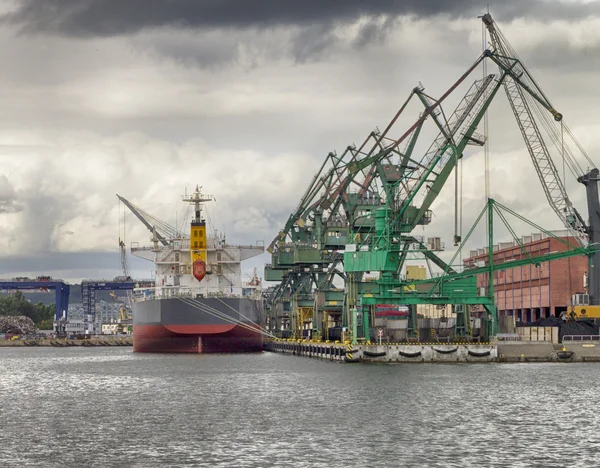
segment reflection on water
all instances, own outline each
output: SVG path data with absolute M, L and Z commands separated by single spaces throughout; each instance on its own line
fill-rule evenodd
M 140 355 L 123 348 L 0 348 L 0 466 L 80 467 L 95 466 L 317 467 L 371 467 L 598 466 L 600 417 L 594 400 L 600 385 L 600 367 L 593 364 L 526 364 L 484 365 L 445 364 L 381 365 L 341 364 L 273 354 L 247 355 Z

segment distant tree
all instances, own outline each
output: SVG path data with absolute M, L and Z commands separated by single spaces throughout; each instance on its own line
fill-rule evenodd
M 47 322 L 51 322 L 48 329 L 52 329 L 52 325 L 55 309 L 55 305 L 45 305 L 41 302 L 33 304 L 27 300 L 20 290 L 8 296 L 0 297 L 0 315 L 5 316 L 18 316 L 23 315 L 29 317 L 40 329 L 42 324 L 47 327 Z
M 38 324 L 36 324 L 39 330 L 53 330 L 54 325 L 53 324 L 53 320 L 43 320 Z

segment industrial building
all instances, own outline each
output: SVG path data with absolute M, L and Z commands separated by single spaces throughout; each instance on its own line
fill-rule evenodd
M 514 316 L 516 321 L 527 323 L 551 316 L 558 316 L 567 309 L 574 294 L 584 292 L 586 288 L 586 279 L 588 260 L 585 256 L 575 256 L 547 262 L 519 266 L 519 267 L 494 272 L 494 290 L 499 317 Z M 526 253 L 522 251 L 521 247 L 516 241 L 500 243 L 494 246 L 494 263 L 502 263 L 506 261 L 523 259 L 528 255 L 535 257 L 552 253 L 566 251 L 570 249 L 565 242 L 576 246 L 576 240 L 566 231 L 551 231 L 556 238 L 544 233 L 538 233 L 527 236 L 522 236 L 520 240 Z M 466 269 L 488 264 L 488 247 L 469 251 L 471 256 L 463 261 Z M 484 273 L 477 276 L 477 288 L 487 288 L 489 283 L 489 273 Z M 475 315 L 483 309 L 479 307 L 472 310 Z

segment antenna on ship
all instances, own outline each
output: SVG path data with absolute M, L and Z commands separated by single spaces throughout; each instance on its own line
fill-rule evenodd
M 196 280 L 201 282 L 207 272 L 207 246 L 206 223 L 202 216 L 203 203 L 210 201 L 214 198 L 210 195 L 202 195 L 201 186 L 196 185 L 196 189 L 190 196 L 184 195 L 183 201 L 192 204 L 194 208 L 194 218 L 191 223 L 190 234 L 190 260 L 192 265 L 193 275 Z
M 183 201 L 188 202 L 194 206 L 194 216 L 193 223 L 198 223 L 202 221 L 201 213 L 203 208 L 203 203 L 213 200 L 215 198 L 211 195 L 206 195 L 201 193 L 202 187 L 197 185 L 195 190 L 189 197 L 187 194 L 187 189 L 185 194 L 182 198 Z

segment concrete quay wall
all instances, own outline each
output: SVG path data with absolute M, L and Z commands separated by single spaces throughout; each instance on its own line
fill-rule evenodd
M 267 351 L 347 363 L 436 363 L 483 363 L 498 362 L 502 363 L 521 362 L 600 362 L 600 343 L 566 343 L 558 345 L 547 342 L 499 342 L 475 344 L 404 343 L 384 344 L 380 345 L 364 344 L 353 345 L 336 343 L 315 343 L 295 341 L 270 341 L 264 344 Z
M 497 349 L 494 344 L 413 344 L 351 345 L 279 341 L 270 341 L 265 344 L 265 350 L 268 351 L 347 363 L 351 362 L 396 363 L 406 362 L 411 363 L 446 362 L 452 363 L 461 362 L 494 362 L 497 358 Z

